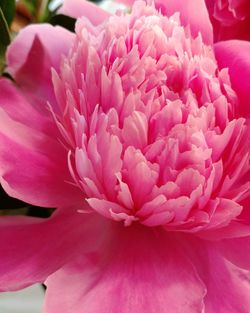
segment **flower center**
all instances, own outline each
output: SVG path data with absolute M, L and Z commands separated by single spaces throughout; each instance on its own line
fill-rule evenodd
M 234 162 L 235 183 L 242 173 L 241 168 L 246 159 L 236 162 L 234 158 L 236 153 L 244 154 L 241 144 L 245 137 L 243 119 L 234 119 L 237 109 L 237 99 L 231 87 L 226 70 L 219 71 L 211 48 L 203 43 L 201 36 L 192 39 L 189 29 L 181 26 L 178 14 L 168 18 L 157 12 L 153 6 L 148 6 L 142 2 L 137 2 L 133 8 L 131 15 L 113 16 L 101 26 L 95 28 L 84 17 L 77 22 L 75 44 L 68 57 L 63 60 L 60 74 L 54 73 L 53 78 L 57 99 L 62 113 L 58 118 L 57 122 L 70 151 L 69 166 L 73 179 L 81 189 L 90 207 L 104 216 L 129 224 L 135 220 L 149 227 L 163 225 L 170 229 L 196 229 L 216 224 L 218 228 L 228 222 L 218 214 L 225 207 L 231 206 L 235 208 L 230 218 L 237 216 L 242 209 L 230 194 L 234 188 L 234 183 L 228 183 L 227 179 L 232 173 L 229 164 Z M 242 196 L 247 192 L 249 186 L 241 186 Z

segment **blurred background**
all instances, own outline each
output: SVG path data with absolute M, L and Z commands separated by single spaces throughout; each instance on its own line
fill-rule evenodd
M 18 292 L 4 293 L 0 293 L 0 312 L 3 313 L 40 313 L 42 312 L 42 308 L 44 296 L 44 291 L 42 286 L 40 285 L 34 285 L 34 286 L 24 289 L 23 290 Z

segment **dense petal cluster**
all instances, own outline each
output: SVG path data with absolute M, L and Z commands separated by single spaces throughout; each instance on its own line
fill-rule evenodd
M 181 25 L 178 13 L 169 18 L 156 11 L 153 7 L 140 2 L 134 5 L 131 15 L 113 16 L 106 24 L 94 28 L 85 18 L 78 20 L 76 28 L 76 40 L 69 56 L 63 60 L 60 72 L 53 72 L 53 81 L 57 100 L 62 113 L 55 117 L 69 150 L 69 166 L 75 182 L 83 192 L 83 196 L 92 208 L 106 217 L 124 221 L 125 225 L 130 225 L 133 220 L 148 226 L 164 225 L 178 229 L 224 226 L 241 213 L 241 207 L 238 203 L 249 192 L 249 183 L 241 185 L 237 183 L 249 168 L 248 146 L 241 145 L 247 140 L 245 120 L 237 117 L 237 97 L 231 88 L 227 70 L 219 71 L 211 47 L 204 44 L 200 35 L 193 39 L 188 28 Z

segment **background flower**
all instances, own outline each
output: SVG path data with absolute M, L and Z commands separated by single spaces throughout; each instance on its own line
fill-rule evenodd
M 222 42 L 213 47 L 212 29 L 204 1 L 198 1 L 199 17 L 193 10 L 192 0 L 183 6 L 181 2 L 169 1 L 165 15 L 143 2 L 135 2 L 131 14 L 110 16 L 103 12 L 97 15 L 96 7 L 84 1 L 76 1 L 72 7 L 67 0 L 61 12 L 79 16 L 81 9 L 89 15 L 77 21 L 75 35 L 59 27 L 44 25 L 29 26 L 21 32 L 10 46 L 7 54 L 8 70 L 15 80 L 15 84 L 5 78 L 0 79 L 0 165 L 1 183 L 9 194 L 36 205 L 58 208 L 49 219 L 6 217 L 1 219 L 1 245 L 0 290 L 14 290 L 47 279 L 45 312 L 142 312 L 243 312 L 249 312 L 249 257 L 245 252 L 249 245 L 249 219 L 248 214 L 249 188 L 249 131 L 248 80 L 240 80 L 249 74 L 249 43 L 240 41 Z M 21 51 L 18 58 L 15 51 Z
M 223 1 L 219 0 L 206 0 L 206 2 L 214 29 L 214 35 L 216 40 L 239 39 L 246 40 L 250 40 L 250 34 L 249 30 L 250 26 L 250 4 L 249 0 L 227 0 Z

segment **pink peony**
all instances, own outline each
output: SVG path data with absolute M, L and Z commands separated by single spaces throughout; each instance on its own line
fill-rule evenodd
M 133 312 L 164 313 L 248 313 L 250 305 L 250 223 L 248 206 L 250 194 L 250 167 L 249 108 L 250 43 L 241 41 L 222 42 L 213 47 L 212 30 L 203 0 L 196 0 L 199 16 L 193 11 L 193 1 L 166 0 L 166 15 L 143 2 L 135 2 L 131 14 L 118 13 L 110 16 L 84 0 L 67 0 L 61 12 L 75 16 L 88 15 L 77 20 L 75 35 L 59 27 L 44 25 L 32 25 L 23 30 L 9 47 L 7 55 L 8 68 L 16 84 L 3 77 L 0 81 L 0 164 L 1 184 L 10 195 L 36 205 L 58 208 L 49 219 L 21 217 L 1 217 L 0 290 L 15 290 L 46 279 L 47 290 L 44 313 L 129 313 Z
M 209 12 L 214 28 L 214 34 L 216 40 L 223 40 L 235 38 L 246 40 L 250 40 L 250 0 L 206 0 L 206 2 Z

